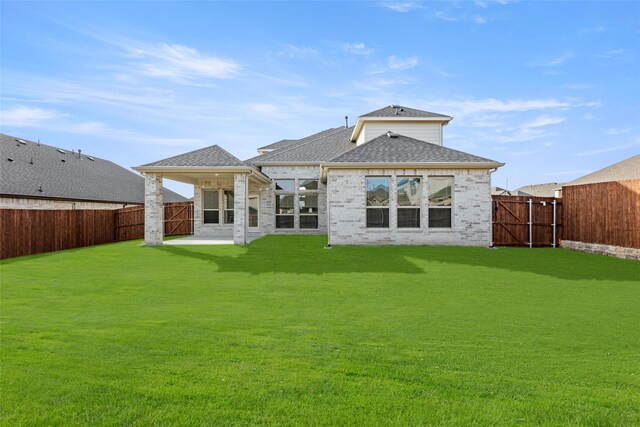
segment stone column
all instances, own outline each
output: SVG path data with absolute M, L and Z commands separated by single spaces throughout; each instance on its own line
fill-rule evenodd
M 248 201 L 248 175 L 244 173 L 234 173 L 234 180 L 234 244 L 245 244 L 247 240 L 247 223 Z
M 162 175 L 155 173 L 145 173 L 145 228 L 144 243 L 147 245 L 161 245 L 163 242 L 163 225 L 164 220 L 163 195 Z

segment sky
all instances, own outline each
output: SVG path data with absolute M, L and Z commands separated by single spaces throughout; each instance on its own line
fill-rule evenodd
M 107 159 L 128 168 L 217 143 L 243 160 L 254 156 L 258 147 L 283 139 L 297 139 L 344 123 L 345 114 L 353 125 L 358 116 L 393 103 L 455 117 L 444 130 L 444 146 L 507 163 L 493 174 L 492 185 L 514 189 L 527 184 L 566 182 L 640 153 L 640 2 L 523 2 L 499 1 L 417 2 L 154 2 L 67 2 L 1 1 L 0 6 L 0 132 Z M 165 180 L 165 186 L 191 197 L 193 187 Z

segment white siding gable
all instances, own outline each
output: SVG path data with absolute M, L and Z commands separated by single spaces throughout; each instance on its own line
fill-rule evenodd
M 404 121 L 390 120 L 388 121 L 371 121 L 365 122 L 361 131 L 357 139 L 357 145 L 358 145 L 384 134 L 389 131 L 438 145 L 442 145 L 442 122 L 424 121 L 425 122 L 414 121 Z

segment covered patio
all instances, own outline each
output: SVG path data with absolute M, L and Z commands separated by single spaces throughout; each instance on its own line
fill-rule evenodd
M 149 245 L 163 245 L 163 180 L 164 178 L 194 185 L 194 235 L 188 238 L 171 240 L 164 243 L 172 245 L 183 244 L 245 244 L 261 235 L 259 217 L 261 194 L 271 183 L 270 179 L 254 167 L 243 162 L 218 146 L 214 145 L 206 148 L 133 168 L 145 176 L 145 231 L 144 244 Z

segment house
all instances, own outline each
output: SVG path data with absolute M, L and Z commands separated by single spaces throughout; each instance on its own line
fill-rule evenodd
M 510 191 L 501 187 L 495 186 L 496 187 L 491 187 L 491 195 L 494 196 L 494 195 L 499 196 L 510 196 L 512 195 Z
M 511 195 L 516 196 L 543 197 L 560 197 L 560 192 L 558 189 L 563 185 L 562 183 L 552 182 L 553 183 L 548 183 L 529 185 L 523 186 L 515 190 L 511 191 Z
M 639 154 L 611 165 L 561 185 L 564 186 L 572 186 L 597 183 L 618 181 L 635 180 L 640 179 L 640 154 Z
M 422 244 L 445 245 L 489 245 L 491 241 L 491 172 L 505 164 L 443 146 L 443 128 L 452 120 L 450 116 L 394 105 L 359 116 L 355 126 L 331 128 L 297 140 L 285 139 L 258 149 L 259 156 L 243 161 L 215 145 L 136 167 L 146 178 L 145 225 L 145 243 L 162 244 L 162 179 L 166 178 L 192 184 L 194 188 L 194 235 L 204 237 L 233 237 L 234 243 L 243 244 L 252 236 L 271 234 L 327 234 L 329 244 Z
M 0 133 L 0 208 L 9 209 L 116 209 L 128 205 L 144 205 L 144 178 L 110 161 L 84 154 L 79 150 L 67 150 Z M 169 202 L 185 201 L 184 197 L 167 189 L 164 195 L 164 201 Z

